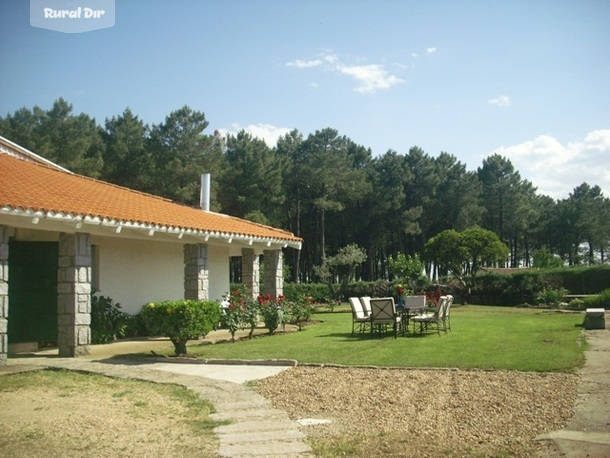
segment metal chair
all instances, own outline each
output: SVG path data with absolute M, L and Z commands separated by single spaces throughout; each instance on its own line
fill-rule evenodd
M 445 309 L 444 318 L 444 329 L 446 333 L 448 331 L 447 330 L 451 331 L 450 316 L 450 312 L 451 306 L 454 300 L 454 296 L 452 295 L 447 295 L 447 301 Z
M 348 299 L 352 310 L 352 336 L 358 327 L 359 332 L 363 332 L 367 330 L 368 327 L 370 327 L 371 323 L 370 317 L 365 314 L 362 304 L 359 298 L 353 297 Z
M 370 303 L 371 297 L 367 296 L 363 297 L 361 297 L 360 300 L 362 304 L 364 311 L 364 312 L 366 316 L 370 316 L 371 314 L 371 308 Z
M 388 297 L 386 298 L 373 298 L 370 300 L 371 308 L 371 333 L 373 333 L 376 328 L 380 332 L 387 329 L 391 324 L 394 334 L 395 339 L 400 326 L 404 334 L 404 329 L 401 325 L 401 317 L 396 313 L 396 309 L 393 297 Z
M 426 332 L 429 328 L 435 327 L 439 336 L 441 328 L 446 332 L 445 323 L 445 312 L 448 300 L 448 296 L 441 296 L 438 306 L 433 313 L 425 313 L 421 315 L 413 316 L 411 320 L 414 324 L 414 332 L 415 330 L 415 325 L 419 323 L 420 329 L 420 333 L 423 333 L 425 328 Z

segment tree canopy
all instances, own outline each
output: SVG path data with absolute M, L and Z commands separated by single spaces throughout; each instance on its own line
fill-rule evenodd
M 75 172 L 164 197 L 191 206 L 199 206 L 200 174 L 212 174 L 211 210 L 289 230 L 304 239 L 303 250 L 287 250 L 285 260 L 293 282 L 319 280 L 315 267 L 325 265 L 345 247 L 358 246 L 366 256 L 353 270 L 354 278 L 366 280 L 389 279 L 392 275 L 391 261 L 402 255 L 423 258 L 428 274 L 458 272 L 467 279 L 483 265 L 492 264 L 508 267 L 531 266 L 536 255 L 546 252 L 566 265 L 606 263 L 610 239 L 610 201 L 596 184 L 580 183 L 566 199 L 556 200 L 540 194 L 532 183 L 522 178 L 509 159 L 497 154 L 487 157 L 476 171 L 470 171 L 454 155 L 441 151 L 436 158 L 415 145 L 406 152 L 391 150 L 374 158 L 369 149 L 328 126 L 306 136 L 295 129 L 282 137 L 272 146 L 244 131 L 224 137 L 218 132 L 208 132 L 209 123 L 204 113 L 184 106 L 168 114 L 163 123 L 148 125 L 128 108 L 99 125 L 88 114 L 74 114 L 72 105 L 60 97 L 49 110 L 24 108 L 0 118 L 0 135 Z

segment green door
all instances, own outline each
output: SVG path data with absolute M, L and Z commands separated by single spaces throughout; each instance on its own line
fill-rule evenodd
M 8 334 L 9 343 L 38 342 L 57 342 L 57 284 L 58 242 L 23 242 L 9 241 L 9 301 Z

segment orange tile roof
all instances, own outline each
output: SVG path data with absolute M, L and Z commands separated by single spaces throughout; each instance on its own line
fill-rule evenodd
M 289 232 L 238 218 L 184 206 L 163 198 L 139 192 L 71 173 L 60 171 L 4 154 L 0 154 L 0 209 L 5 208 L 39 211 L 45 214 L 53 213 L 111 220 L 126 224 L 151 225 L 175 229 L 212 232 L 230 235 L 279 240 L 299 244 L 303 240 Z

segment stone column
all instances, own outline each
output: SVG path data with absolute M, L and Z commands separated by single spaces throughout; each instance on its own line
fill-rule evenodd
M 209 281 L 208 258 L 208 248 L 207 244 L 184 244 L 184 299 L 195 300 L 209 300 Z
M 91 269 L 92 261 L 90 235 L 83 233 L 70 234 L 61 233 L 59 239 L 58 280 L 58 338 L 59 356 L 68 357 L 75 357 L 89 354 L 91 341 L 91 332 L 90 328 L 91 316 Z
M 9 251 L 8 226 L 0 226 L 0 366 L 7 365 L 8 343 L 8 308 L 9 304 L 8 289 L 9 272 L 8 261 Z
M 280 250 L 266 250 L 263 252 L 264 260 L 264 290 L 266 294 L 270 294 L 272 297 L 276 298 L 283 295 L 283 252 Z
M 248 291 L 255 300 L 260 295 L 260 267 L 259 256 L 255 253 L 254 249 L 248 248 L 242 248 L 242 281 Z

